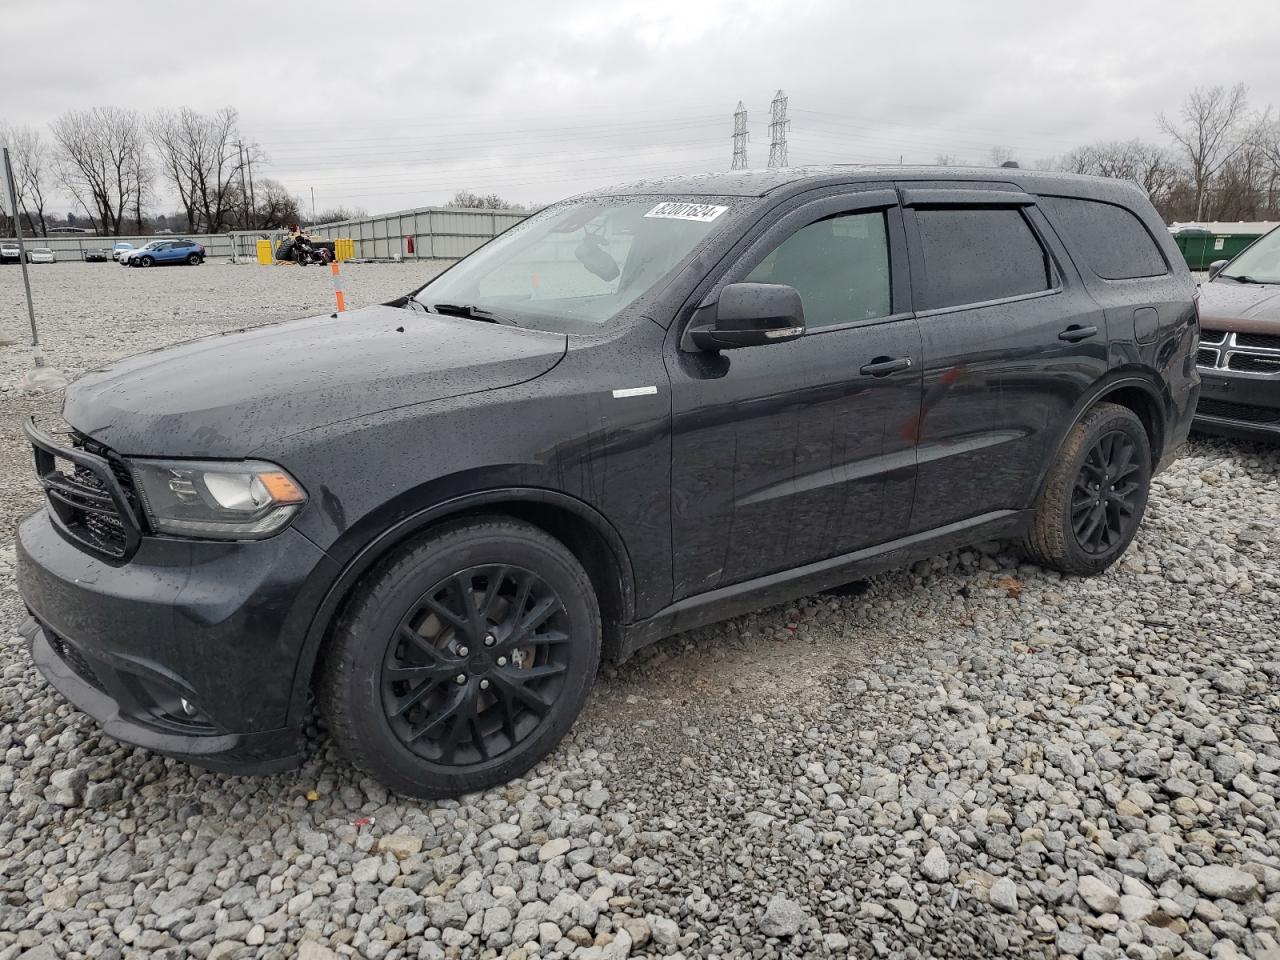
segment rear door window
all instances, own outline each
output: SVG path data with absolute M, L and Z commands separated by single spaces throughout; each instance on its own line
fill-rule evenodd
M 1054 220 L 1062 229 L 1071 245 L 1073 258 L 1080 257 L 1093 273 L 1104 279 L 1117 280 L 1162 276 L 1168 273 L 1167 264 L 1155 241 L 1137 216 L 1123 207 L 1104 202 L 1074 198 L 1045 196 L 1040 198 L 1041 206 L 1048 208 Z
M 916 209 L 915 216 L 925 277 L 920 287 L 917 309 L 932 310 L 1003 299 L 1042 292 L 1053 287 L 1049 257 L 1021 211 L 1015 207 L 925 207 Z

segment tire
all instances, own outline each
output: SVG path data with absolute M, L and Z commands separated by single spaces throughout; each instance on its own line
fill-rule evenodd
M 186 263 L 191 266 L 197 266 L 203 261 L 199 254 L 192 253 L 186 259 Z
M 1037 499 L 1033 519 L 1023 543 L 1029 557 L 1042 565 L 1070 574 L 1097 575 L 1112 565 L 1128 547 L 1141 523 L 1148 497 L 1152 470 L 1150 441 L 1143 423 L 1130 409 L 1104 401 L 1089 410 L 1068 435 Z
M 448 524 L 394 552 L 363 580 L 336 624 L 322 656 L 316 688 L 317 702 L 340 752 L 400 794 L 426 799 L 453 796 L 502 784 L 530 769 L 558 744 L 579 714 L 594 679 L 600 656 L 601 623 L 598 603 L 585 570 L 564 545 L 532 525 L 501 517 L 479 517 Z
M 136 259 L 136 262 L 132 257 L 130 260 L 130 264 L 145 268 L 153 266 L 155 262 L 153 258 L 149 256 L 144 256 Z

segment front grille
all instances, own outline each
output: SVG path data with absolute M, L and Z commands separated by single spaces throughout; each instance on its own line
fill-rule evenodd
M 1270 408 L 1218 400 L 1202 398 L 1198 403 L 1197 412 L 1206 415 L 1254 423 L 1280 423 L 1280 408 Z
M 42 625 L 46 637 L 53 651 L 83 680 L 101 692 L 106 692 L 105 688 L 87 659 L 72 645 L 47 627 Z
M 1197 352 L 1197 366 L 1212 368 L 1216 366 L 1218 357 L 1218 351 L 1213 349 L 1201 348 Z
M 1218 345 L 1222 344 L 1227 335 L 1225 331 L 1201 328 L 1201 343 L 1211 345 Z
M 1262 373 L 1273 373 L 1280 372 L 1280 356 L 1270 357 L 1257 356 L 1240 353 L 1232 353 L 1227 364 L 1228 369 L 1240 371 Z
M 91 552 L 108 559 L 122 561 L 127 559 L 137 547 L 141 534 L 139 505 L 132 480 L 125 466 L 114 453 L 91 439 L 70 430 L 64 435 L 69 443 L 61 444 L 28 422 L 26 432 L 33 445 L 37 473 L 59 528 L 68 537 Z
M 1237 333 L 1235 337 L 1236 344 L 1241 347 L 1256 347 L 1274 350 L 1280 350 L 1280 335 L 1274 335 L 1251 333 Z

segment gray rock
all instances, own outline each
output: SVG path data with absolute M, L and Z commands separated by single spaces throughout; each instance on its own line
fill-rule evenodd
M 990 903 L 999 910 L 1006 913 L 1016 913 L 1018 909 L 1017 890 L 1013 881 L 1007 877 L 1001 877 L 992 884 L 989 893 Z
M 950 877 L 950 867 L 945 855 L 940 847 L 934 847 L 925 855 L 920 864 L 920 872 L 928 879 L 937 883 L 945 882 Z
M 801 905 L 781 895 L 775 895 L 769 902 L 760 921 L 760 929 L 766 936 L 777 937 L 790 937 L 797 933 L 809 920 L 808 914 Z
M 1191 882 L 1201 894 L 1212 899 L 1226 899 L 1242 903 L 1260 891 L 1257 879 L 1248 873 L 1230 866 L 1216 864 L 1190 870 L 1189 874 Z
M 1097 876 L 1089 875 L 1080 878 L 1077 887 L 1078 896 L 1096 913 L 1101 914 L 1115 913 L 1120 907 L 1120 895 L 1114 888 Z
M 55 770 L 50 776 L 49 784 L 44 793 L 45 799 L 52 803 L 65 807 L 74 807 L 79 806 L 83 798 L 88 776 L 85 771 L 77 768 Z

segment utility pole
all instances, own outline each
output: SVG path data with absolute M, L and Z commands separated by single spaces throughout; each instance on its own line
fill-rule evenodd
M 250 208 L 252 212 L 256 229 L 257 211 L 252 170 L 252 148 L 246 153 L 246 163 L 248 171 L 249 187 Z
M 245 167 L 245 156 L 242 141 L 238 140 L 236 142 L 238 151 L 239 163 L 239 169 L 242 191 L 242 221 L 246 228 L 250 228 L 250 221 L 249 192 L 246 184 Z
M 311 226 L 315 227 L 316 219 L 316 212 L 314 191 L 314 187 L 310 187 L 312 215 L 311 222 Z
M 53 368 L 45 366 L 43 352 L 38 333 L 29 278 L 27 258 L 21 223 L 21 215 L 15 188 L 11 161 L 8 146 L 2 148 L 2 157 L 10 210 L 13 219 L 15 235 L 18 247 L 31 332 L 33 357 L 33 369 L 26 372 L 18 381 L 18 389 L 25 391 L 44 392 L 59 389 L 66 386 L 67 381 L 61 372 Z
M 771 103 L 771 118 L 769 126 L 771 140 L 768 164 L 770 168 L 788 166 L 788 152 L 786 135 L 789 124 L 787 117 L 788 98 L 783 90 L 779 89 Z
M 742 101 L 740 100 L 734 113 L 733 150 L 731 166 L 731 170 L 740 170 L 748 168 L 746 144 L 748 139 L 747 122 L 747 112 Z

